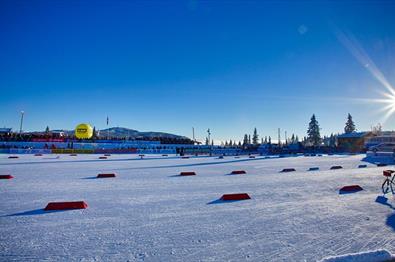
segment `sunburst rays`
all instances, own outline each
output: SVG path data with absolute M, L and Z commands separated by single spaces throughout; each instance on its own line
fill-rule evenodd
M 384 114 L 380 120 L 384 124 L 395 112 L 395 90 L 386 78 L 356 39 L 351 33 L 346 33 L 340 30 L 336 29 L 335 33 L 338 39 L 349 51 L 354 57 L 375 79 L 384 87 L 386 92 L 379 91 L 381 98 L 363 99 L 354 99 L 357 100 L 362 101 L 370 103 L 378 103 L 383 104 L 383 107 L 378 111 Z

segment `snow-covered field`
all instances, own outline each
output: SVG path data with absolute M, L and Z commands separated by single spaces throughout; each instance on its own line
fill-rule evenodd
M 97 155 L 60 156 L 52 155 L 37 156 L 20 155 L 18 159 L 8 159 L 8 155 L 0 155 L 0 174 L 12 174 L 14 179 L 0 181 L 0 261 L 11 261 L 45 260 L 52 261 L 212 261 L 316 261 L 326 257 L 382 249 L 395 253 L 395 200 L 388 194 L 388 200 L 382 198 L 381 185 L 383 180 L 382 171 L 393 167 L 378 167 L 361 161 L 364 155 L 346 156 L 299 157 L 265 159 L 261 156 L 253 159 L 243 156 L 238 159 L 231 157 L 220 159 L 207 157 L 184 159 L 173 156 L 165 157 L 152 155 L 140 160 L 138 156 L 122 155 L 112 155 L 106 160 L 99 160 Z M 48 202 L 85 200 L 89 209 L 53 212 L 42 211 Z M 234 202 L 224 202 L 218 201 L 222 194 L 246 192 L 253 199 Z M 338 194 L 341 186 L 358 184 L 365 189 L 357 193 Z M 101 172 L 116 172 L 117 178 L 94 179 Z M 195 171 L 198 176 L 178 177 L 180 171 Z M 234 170 L 245 170 L 247 175 L 227 175 Z M 295 168 L 296 172 L 278 173 L 284 168 Z M 339 170 L 328 170 L 333 164 L 345 167 Z M 305 171 L 311 167 L 319 167 L 320 171 Z M 358 169 L 358 164 L 367 164 L 368 168 Z

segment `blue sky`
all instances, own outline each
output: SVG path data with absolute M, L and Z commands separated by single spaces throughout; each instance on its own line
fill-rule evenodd
M 357 100 L 361 98 L 370 99 L 383 97 L 378 92 L 387 90 L 353 54 L 352 50 L 339 40 L 339 33 L 354 40 L 366 53 L 389 82 L 395 86 L 395 4 L 390 1 L 324 1 L 320 2 L 219 0 L 213 1 L 147 1 L 0 1 L 0 125 L 19 129 L 19 111 L 25 110 L 24 130 L 42 130 L 48 125 L 53 129 L 71 129 L 81 122 L 88 122 L 99 128 L 105 128 L 108 114 L 111 126 L 124 126 L 143 131 L 162 131 L 191 136 L 193 126 L 199 139 L 203 140 L 209 127 L 215 140 L 236 139 L 241 140 L 244 133 L 251 133 L 256 126 L 260 135 L 277 137 L 277 127 L 304 137 L 309 119 L 315 112 L 324 134 L 342 132 L 348 112 L 352 114 L 359 130 L 366 130 L 381 121 L 385 129 L 394 130 L 395 115 L 383 123 L 382 104 Z

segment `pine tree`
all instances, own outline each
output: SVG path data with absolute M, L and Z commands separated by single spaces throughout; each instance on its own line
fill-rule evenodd
M 225 147 L 229 146 L 228 145 L 228 142 L 226 140 L 225 142 Z
M 209 141 L 208 137 L 206 137 L 205 144 L 205 145 L 209 145 Z
M 314 146 L 319 146 L 321 141 L 320 130 L 319 124 L 316 118 L 314 113 L 311 118 L 307 132 L 308 136 L 308 141 Z
M 246 133 L 244 136 L 243 142 L 243 146 L 247 145 L 248 143 L 248 136 Z
M 324 145 L 325 146 L 329 146 L 329 139 L 325 134 L 322 140 L 322 141 Z
M 248 135 L 248 144 L 251 144 L 251 135 Z
M 304 136 L 302 140 L 302 143 L 305 147 L 307 145 L 307 141 L 308 141 L 306 136 Z
M 329 146 L 332 147 L 336 147 L 336 136 L 335 134 L 334 136 L 332 132 L 329 138 Z
M 268 141 L 269 144 L 271 144 L 271 136 L 269 136 Z
M 261 138 L 261 144 L 264 144 L 264 140 L 265 139 Z
M 242 146 L 241 141 L 239 141 L 238 146 L 241 147 Z
M 254 130 L 252 139 L 252 143 L 255 145 L 257 145 L 259 140 L 258 139 L 258 135 L 257 130 L 255 127 Z
M 45 134 L 48 138 L 49 136 L 49 127 L 48 125 L 45 129 Z
M 349 113 L 347 117 L 347 123 L 346 121 L 345 127 L 344 129 L 345 133 L 351 133 L 355 131 L 356 130 L 355 125 L 352 119 L 352 117 Z
M 295 136 L 293 133 L 291 139 L 291 144 L 293 144 L 297 141 L 295 141 Z
M 93 130 L 92 135 L 93 138 L 97 138 L 97 134 L 95 126 L 94 126 Z

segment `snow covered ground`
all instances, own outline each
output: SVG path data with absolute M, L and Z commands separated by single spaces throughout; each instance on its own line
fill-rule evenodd
M 106 160 L 99 160 L 97 155 L 60 156 L 52 155 L 36 156 L 19 154 L 19 159 L 8 159 L 8 155 L 0 155 L 0 174 L 12 174 L 14 179 L 0 181 L 0 261 L 11 261 L 45 260 L 52 261 L 224 261 L 316 261 L 327 257 L 383 249 L 395 254 L 395 199 L 389 195 L 387 200 L 381 195 L 382 171 L 393 167 L 380 167 L 360 161 L 364 155 L 346 156 L 296 157 L 265 159 L 260 157 L 253 159 L 243 156 L 238 159 L 231 157 L 221 159 L 206 157 L 183 159 L 173 156 L 166 157 L 151 155 L 141 160 L 138 156 L 122 155 L 112 155 Z M 55 212 L 42 211 L 48 202 L 85 200 L 89 209 Z M 218 201 L 222 194 L 247 192 L 253 199 L 234 202 L 224 202 Z M 365 189 L 357 193 L 338 194 L 341 186 L 358 184 Z M 116 172 L 117 178 L 94 179 L 99 172 Z M 195 171 L 198 176 L 178 177 L 180 171 Z M 227 175 L 234 170 L 245 170 L 247 175 Z M 295 168 L 297 172 L 279 173 L 283 168 Z M 333 164 L 345 167 L 339 170 L 328 170 Z M 320 171 L 305 171 L 311 167 L 319 167 Z M 358 164 L 367 164 L 368 168 L 358 169 Z

